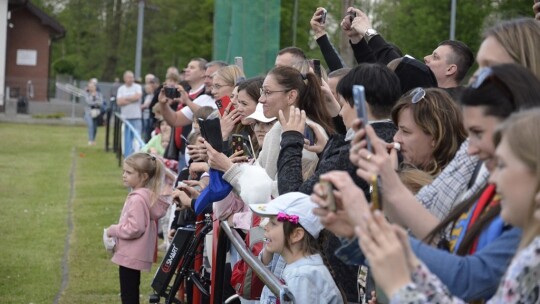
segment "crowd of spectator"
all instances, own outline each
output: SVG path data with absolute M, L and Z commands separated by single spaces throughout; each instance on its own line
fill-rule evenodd
M 474 51 L 461 41 L 441 41 L 432 52 L 419 60 L 404 54 L 374 29 L 369 18 L 362 10 L 350 7 L 339 25 L 349 39 L 357 64 L 348 68 L 330 41 L 324 26 L 325 9 L 318 7 L 309 23 L 328 69 L 319 71 L 316 61 L 308 59 L 301 48 L 287 46 L 276 54 L 275 67 L 262 76 L 246 78 L 241 66 L 194 57 L 181 72 L 175 67 L 168 68 L 163 82 L 150 73 L 142 86 L 134 82 L 133 72 L 126 71 L 116 99 L 122 115 L 147 142 L 143 149 L 179 175 L 171 195 L 173 204 L 160 222 L 165 249 L 180 226 L 195 225 L 197 214 L 212 213 L 216 220 L 225 221 L 244 236 L 265 235 L 252 251 L 290 290 L 298 303 L 450 303 L 486 301 L 490 303 L 540 303 L 540 169 L 540 109 L 540 21 L 530 17 L 501 21 L 485 30 L 479 49 Z M 264 287 L 253 296 L 242 293 L 243 283 L 235 278 L 246 274 L 237 251 L 231 247 L 229 265 L 233 279 L 222 291 L 228 296 L 238 293 L 242 303 L 279 303 L 280 297 Z M 89 124 L 89 144 L 95 144 L 94 108 L 99 106 L 99 92 L 89 83 L 85 116 Z M 123 157 L 133 154 L 133 132 L 125 129 Z M 224 194 L 211 187 L 217 180 L 231 187 Z M 364 86 L 364 101 L 353 94 L 356 85 Z M 536 19 L 540 19 L 540 3 L 533 4 Z M 358 119 L 362 108 L 367 120 Z M 475 59 L 479 69 L 470 72 Z M 209 258 L 216 253 L 206 249 Z

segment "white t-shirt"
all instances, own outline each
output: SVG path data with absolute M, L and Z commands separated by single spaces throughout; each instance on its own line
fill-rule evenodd
M 210 95 L 202 94 L 194 100 L 192 101 L 196 104 L 202 107 L 205 106 L 210 106 L 214 109 L 217 109 L 217 107 L 214 100 Z M 193 121 L 193 113 L 191 109 L 187 106 L 184 106 L 180 111 L 183 113 L 186 118 L 192 121 Z
M 120 106 L 121 114 L 127 119 L 137 119 L 142 117 L 140 106 L 141 104 L 141 99 L 139 98 L 138 102 L 134 102 L 124 106 Z M 132 96 L 138 93 L 142 94 L 142 88 L 138 83 L 134 83 L 129 87 L 125 85 L 120 86 L 117 92 L 117 99 L 124 97 Z

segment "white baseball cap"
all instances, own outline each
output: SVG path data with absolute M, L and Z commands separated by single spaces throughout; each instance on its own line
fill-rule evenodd
M 271 122 L 277 119 L 275 118 L 277 117 L 269 118 L 265 117 L 264 114 L 263 109 L 263 105 L 260 103 L 258 103 L 254 112 L 250 115 L 245 118 L 251 119 L 265 123 Z
M 316 239 L 317 239 L 320 233 L 324 228 L 318 217 L 313 214 L 312 210 L 318 206 L 313 202 L 311 200 L 309 196 L 303 193 L 297 192 L 291 192 L 280 196 L 266 204 L 251 204 L 249 205 L 252 211 L 256 214 L 263 217 L 277 216 L 279 215 L 285 217 L 292 217 L 293 220 L 298 219 L 298 223 L 310 234 Z

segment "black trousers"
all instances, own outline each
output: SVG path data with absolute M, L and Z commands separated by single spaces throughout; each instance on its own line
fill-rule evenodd
M 121 296 L 122 304 L 139 304 L 139 289 L 141 273 L 140 271 L 121 266 L 119 266 L 119 274 L 120 282 Z

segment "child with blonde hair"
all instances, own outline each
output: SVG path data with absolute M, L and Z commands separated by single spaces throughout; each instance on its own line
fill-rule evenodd
M 139 303 L 140 270 L 149 271 L 153 262 L 157 243 L 157 220 L 165 214 L 171 201 L 171 189 L 165 189 L 163 164 L 153 155 L 146 153 L 135 153 L 125 159 L 123 166 L 123 184 L 133 190 L 128 195 L 124 204 L 118 224 L 111 225 L 106 231 L 106 235 L 116 240 L 112 262 L 119 265 L 120 286 L 122 303 Z

